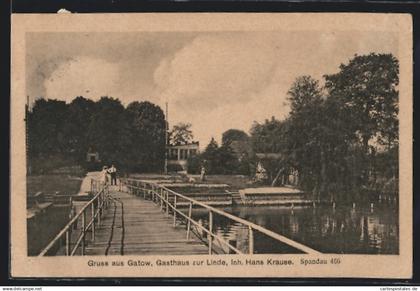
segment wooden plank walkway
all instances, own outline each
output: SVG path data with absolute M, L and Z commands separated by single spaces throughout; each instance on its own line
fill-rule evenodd
M 85 255 L 179 255 L 202 254 L 208 254 L 208 247 L 196 237 L 192 234 L 189 240 L 186 239 L 185 225 L 181 225 L 173 226 L 173 217 L 165 215 L 156 204 L 151 201 L 134 196 L 124 192 L 111 191 L 111 196 L 118 200 L 115 205 L 111 204 L 107 210 L 99 227 L 97 227 L 94 242 L 87 242 Z

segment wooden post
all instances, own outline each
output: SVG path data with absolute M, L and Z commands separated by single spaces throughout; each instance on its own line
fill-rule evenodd
M 109 198 L 108 200 L 109 196 L 108 198 L 109 195 L 107 195 L 104 193 L 103 195 L 102 193 L 103 207 L 102 207 L 104 210 L 108 208 L 109 202 Z
M 102 216 L 103 206 L 104 202 L 103 191 L 98 197 L 99 213 L 98 212 L 99 217 Z
M 161 211 L 163 211 L 163 188 L 161 188 L 160 191 L 160 201 Z
M 95 216 L 95 207 L 93 202 L 91 205 L 91 222 L 92 220 L 91 229 L 92 227 L 91 236 L 91 241 L 94 241 L 95 239 L 95 219 L 96 221 Z
M 169 215 L 169 193 L 170 192 L 166 191 L 166 215 Z
M 254 252 L 254 239 L 253 230 L 251 226 L 247 227 L 249 228 L 249 254 L 253 254 Z
M 70 230 L 71 232 L 71 226 L 66 232 L 66 256 L 69 256 L 70 254 L 70 249 L 71 245 L 70 247 L 71 241 L 71 235 Z
M 84 256 L 85 254 L 85 243 L 86 227 L 86 211 L 84 210 L 82 214 L 82 233 L 81 250 L 81 255 Z
M 153 200 L 156 204 L 158 202 L 157 197 L 158 189 L 160 188 L 157 188 L 153 193 Z
M 93 180 L 91 177 L 91 193 L 95 193 L 93 191 Z
M 191 224 L 192 208 L 192 202 L 190 202 L 189 207 L 188 215 L 187 228 L 187 240 L 191 239 L 190 238 L 190 232 Z
M 213 214 L 211 210 L 209 212 L 209 228 L 208 241 L 209 251 L 209 255 L 213 254 L 212 253 L 212 246 L 213 240 L 212 236 L 213 222 Z
M 177 197 L 178 196 L 174 195 L 174 202 L 173 217 L 173 226 L 176 227 L 176 211 L 177 201 Z

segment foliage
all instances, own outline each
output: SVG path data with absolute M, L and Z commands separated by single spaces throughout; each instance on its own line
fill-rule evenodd
M 173 145 L 183 145 L 191 143 L 193 140 L 193 135 L 191 130 L 191 126 L 193 126 L 189 123 L 179 123 L 175 125 L 174 125 L 172 130 L 170 133 L 170 143 Z
M 91 122 L 92 118 L 95 113 L 95 102 L 89 99 L 79 96 L 72 100 L 72 101 L 68 106 L 68 110 L 66 118 L 66 125 L 63 130 L 65 130 L 64 135 L 68 137 L 68 145 L 71 151 L 73 151 L 73 156 L 77 159 L 83 159 L 86 153 L 89 148 L 88 135 L 88 126 Z
M 233 150 L 230 145 L 223 144 L 220 148 L 218 144 L 213 137 L 202 154 L 188 158 L 188 172 L 192 174 L 199 174 L 200 172 L 201 166 L 205 166 L 207 174 L 241 174 L 248 175 L 250 172 L 250 160 L 247 155 L 241 157 L 243 159 L 239 159 Z
M 67 107 L 65 101 L 39 99 L 34 104 L 32 113 L 28 117 L 28 138 L 31 145 L 30 153 L 36 153 L 45 157 L 51 154 L 67 151 L 68 149 L 68 143 L 64 136 L 66 123 Z
M 357 55 L 346 64 L 341 64 L 339 73 L 325 76 L 326 82 L 326 86 L 331 96 L 339 100 L 344 107 L 350 109 L 351 113 L 351 117 L 356 129 L 356 133 L 361 135 L 363 146 L 367 149 L 369 140 L 378 134 L 379 141 L 390 146 L 397 141 L 398 135 L 398 92 L 397 88 L 399 81 L 399 68 L 398 61 L 392 54 L 372 54 L 361 56 Z
M 280 121 L 272 117 L 270 120 L 266 119 L 264 123 L 260 124 L 255 122 L 252 126 L 250 131 L 251 135 L 250 140 L 251 138 L 252 147 L 255 152 L 262 153 L 274 153 L 278 152 L 285 146 L 284 141 L 282 138 L 285 129 L 286 123 Z
M 136 171 L 158 171 L 163 168 L 165 149 L 165 119 L 163 111 L 157 106 L 147 101 L 145 102 L 135 102 L 131 103 L 127 106 L 128 116 L 128 123 L 130 126 L 130 146 L 128 147 L 130 150 L 131 161 L 136 161 L 132 168 Z
M 103 97 L 97 102 L 79 96 L 67 105 L 64 101 L 38 99 L 27 116 L 29 146 L 28 157 L 33 169 L 33 173 L 51 172 L 56 167 L 81 165 L 88 169 L 93 166 L 86 162 L 86 154 L 88 150 L 97 151 L 101 160 L 101 165 L 97 165 L 97 168 L 114 163 L 121 171 L 161 171 L 163 167 L 165 148 L 165 118 L 162 110 L 157 106 L 149 102 L 133 102 L 125 108 L 117 98 Z M 52 161 L 47 163 L 41 162 L 44 160 Z
M 289 116 L 282 122 L 273 118 L 262 123 L 254 123 L 251 129 L 251 140 L 255 153 L 278 153 L 281 159 L 264 162 L 271 177 L 275 171 L 286 176 L 292 168 L 299 171 L 299 186 L 308 191 L 312 191 L 318 198 L 326 200 L 335 199 L 346 200 L 361 199 L 366 189 L 396 189 L 398 184 L 398 90 L 398 61 L 390 54 L 370 54 L 363 56 L 355 56 L 347 65 L 342 64 L 338 73 L 325 76 L 325 88 L 321 87 L 318 81 L 309 76 L 302 76 L 297 78 L 288 92 L 288 99 L 291 110 Z
M 250 139 L 249 138 L 248 134 L 241 130 L 235 129 L 229 129 L 222 134 L 222 145 L 232 145 L 230 144 L 234 141 L 241 141 L 246 142 Z
M 87 138 L 89 145 L 95 148 L 100 153 L 102 162 L 105 164 L 117 163 L 115 164 L 124 164 L 128 141 L 129 138 L 125 129 L 126 122 L 125 109 L 118 99 L 107 97 L 102 97 L 95 105 L 95 111 L 88 128 L 88 134 Z
M 187 172 L 190 174 L 200 174 L 201 167 L 203 163 L 203 161 L 201 155 L 192 155 L 188 157 L 187 162 Z

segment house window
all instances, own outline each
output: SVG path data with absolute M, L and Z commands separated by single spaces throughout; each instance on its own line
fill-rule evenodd
M 170 154 L 170 159 L 173 160 L 177 160 L 177 157 L 178 153 L 177 149 L 171 149 Z
M 181 149 L 181 160 L 186 160 L 187 158 L 187 150 L 185 149 Z

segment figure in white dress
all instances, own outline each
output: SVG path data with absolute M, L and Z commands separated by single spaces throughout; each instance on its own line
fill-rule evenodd
M 263 166 L 261 162 L 258 162 L 256 169 L 255 180 L 259 182 L 260 182 L 264 181 L 268 179 L 267 171 L 266 170 Z
M 106 166 L 104 166 L 101 172 L 101 181 L 104 185 L 108 184 L 108 167 Z

